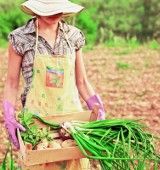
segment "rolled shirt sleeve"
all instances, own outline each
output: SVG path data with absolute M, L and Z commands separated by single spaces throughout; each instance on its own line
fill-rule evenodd
M 75 43 L 76 51 L 80 50 L 79 49 L 83 48 L 83 47 L 85 44 L 85 37 L 82 31 L 80 30 L 78 30 L 77 35 L 77 39 Z
M 23 56 L 24 51 L 23 53 L 24 50 L 22 49 L 24 49 L 23 46 L 22 42 L 19 40 L 19 37 L 16 33 L 12 32 L 8 35 L 8 39 L 16 53 L 21 56 Z

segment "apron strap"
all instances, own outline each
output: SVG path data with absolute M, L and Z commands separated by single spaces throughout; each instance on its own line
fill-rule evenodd
M 38 18 L 36 18 L 36 41 L 35 52 L 35 56 L 36 56 L 38 49 L 38 33 L 39 35 L 38 30 Z
M 70 42 L 69 42 L 67 34 L 64 32 L 65 39 L 67 42 L 69 46 L 71 52 L 72 54 L 72 48 Z
M 59 24 L 63 32 L 63 34 L 67 43 L 69 46 L 71 52 L 72 54 L 72 48 L 68 38 L 68 36 L 65 32 L 63 26 L 62 28 L 62 23 L 60 21 Z

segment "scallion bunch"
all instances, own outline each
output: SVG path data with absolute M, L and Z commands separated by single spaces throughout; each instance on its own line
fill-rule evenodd
M 61 127 L 68 131 L 74 139 L 84 155 L 86 157 L 90 159 L 94 159 L 98 160 L 103 170 L 150 170 L 152 165 L 152 169 L 157 170 L 160 163 L 160 155 L 156 151 L 154 144 L 154 139 L 156 139 L 154 136 L 146 131 L 146 127 L 139 122 L 139 120 L 133 120 L 113 119 L 103 120 L 91 122 L 84 122 L 78 121 L 66 122 L 61 125 L 46 121 L 40 117 L 36 115 L 30 114 L 24 114 L 22 111 L 21 120 L 21 124 L 27 129 L 27 133 L 22 134 L 30 137 L 30 132 L 36 140 L 38 134 L 37 132 L 38 128 L 34 123 L 33 118 L 38 120 L 45 124 L 54 129 L 60 129 Z
M 99 160 L 102 170 L 133 170 L 131 169 L 139 170 L 143 170 L 148 167 L 149 168 L 151 163 L 154 164 L 154 170 L 158 170 L 158 165 L 160 162 L 160 156 L 156 151 L 153 142 L 154 137 L 150 134 L 145 131 L 145 127 L 137 120 L 130 120 L 114 119 L 109 120 L 104 120 L 92 122 L 67 122 L 62 125 L 62 127 L 69 131 L 83 153 L 86 158 Z

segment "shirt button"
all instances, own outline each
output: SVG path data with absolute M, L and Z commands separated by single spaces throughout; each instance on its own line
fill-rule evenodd
M 58 61 L 58 64 L 61 65 L 61 61 Z

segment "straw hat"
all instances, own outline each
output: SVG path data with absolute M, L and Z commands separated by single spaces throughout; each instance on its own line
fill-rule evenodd
M 67 0 L 27 0 L 26 2 L 22 3 L 20 7 L 22 11 L 29 15 L 35 16 L 33 15 L 47 16 L 54 15 L 59 13 L 63 13 L 62 17 L 69 17 L 77 14 L 81 12 L 81 11 L 85 8 L 81 6 L 71 2 Z

